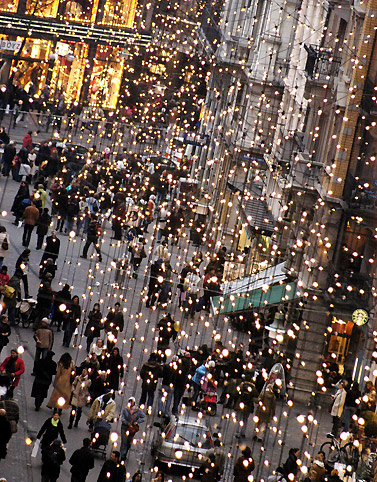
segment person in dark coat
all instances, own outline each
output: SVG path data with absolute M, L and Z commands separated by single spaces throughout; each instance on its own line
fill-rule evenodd
M 16 271 L 12 277 L 8 282 L 7 285 L 14 289 L 15 291 L 12 297 L 3 296 L 4 310 L 3 312 L 7 310 L 10 325 L 13 326 L 15 325 L 16 315 L 16 309 L 17 303 L 21 298 L 21 285 L 22 271 Z
M 234 476 L 234 482 L 248 482 L 249 478 L 255 467 L 254 459 L 251 456 L 251 451 L 250 447 L 246 446 L 242 451 L 242 455 L 238 458 L 234 466 L 233 472 Z
M 107 343 L 108 350 L 111 351 L 114 347 L 117 341 L 118 335 L 123 331 L 124 327 L 124 318 L 123 313 L 120 309 L 120 303 L 118 302 L 114 304 L 114 309 L 110 311 L 107 315 L 105 323 L 105 330 L 107 334 L 108 338 Z
M 61 291 L 57 292 L 54 299 L 54 308 L 53 312 L 52 323 L 56 322 L 58 328 L 57 331 L 60 332 L 62 323 L 63 323 L 63 329 L 65 330 L 69 317 L 69 312 L 68 308 L 71 300 L 70 286 L 67 284 L 65 284 Z
M 48 394 L 48 390 L 52 382 L 52 377 L 56 374 L 57 368 L 57 364 L 53 359 L 54 353 L 53 351 L 49 351 L 44 359 L 37 361 L 34 365 L 34 372 L 35 378 L 33 383 L 31 395 L 35 400 L 35 411 L 39 411 L 41 405 Z
M 16 155 L 16 149 L 14 143 L 15 142 L 11 140 L 9 144 L 5 145 L 4 150 L 2 161 L 3 164 L 2 171 L 3 176 L 9 176 L 11 169 L 13 160 Z
M 119 390 L 119 379 L 123 379 L 124 373 L 123 359 L 117 347 L 114 347 L 107 361 L 107 368 L 109 371 L 108 376 L 109 388 L 115 391 Z
M 70 470 L 72 475 L 71 478 L 71 482 L 85 482 L 87 476 L 89 472 L 94 466 L 94 456 L 89 448 L 92 441 L 88 438 L 83 438 L 83 447 L 79 449 L 74 452 L 69 460 L 69 462 L 72 466 Z
M 51 444 L 47 446 L 42 448 L 42 469 L 41 467 L 42 482 L 56 482 L 59 478 L 61 466 L 66 458 L 65 453 L 62 447 L 60 439 L 55 439 Z
M 44 237 L 47 235 L 48 231 L 51 221 L 51 216 L 50 216 L 48 208 L 44 208 L 43 211 L 38 220 L 37 231 L 36 230 L 37 236 L 37 244 L 36 249 L 39 250 L 42 248 Z
M 297 461 L 300 452 L 298 448 L 292 448 L 289 450 L 289 454 L 287 459 L 285 463 L 284 463 L 281 472 L 279 469 L 279 471 L 283 476 L 286 480 L 290 480 L 289 475 L 289 474 L 293 474 L 296 477 L 299 467 L 297 463 Z
M 6 412 L 4 409 L 0 409 L 0 459 L 5 459 L 7 454 L 7 445 L 12 435 L 11 429 L 11 425 L 6 416 Z
M 60 241 L 57 236 L 56 230 L 52 231 L 51 235 L 46 238 L 46 244 L 44 252 L 41 259 L 40 266 L 43 266 L 48 258 L 51 258 L 56 264 L 56 261 L 59 255 L 60 247 Z
M 89 314 L 88 318 L 88 322 L 86 326 L 84 334 L 87 338 L 87 353 L 89 353 L 91 344 L 95 338 L 100 337 L 101 330 L 104 328 L 102 321 L 102 315 L 100 311 L 100 307 L 99 303 L 95 303 L 92 310 Z
M 162 368 L 155 353 L 152 353 L 149 358 L 148 362 L 144 363 L 140 371 L 140 377 L 142 381 L 142 391 L 139 404 L 140 406 L 144 406 L 147 401 L 147 407 L 151 407 L 153 404 L 154 395 L 157 387 L 158 379 L 161 376 Z
M 76 294 L 72 299 L 68 306 L 69 314 L 65 329 L 64 331 L 63 346 L 69 347 L 73 334 L 78 326 L 81 320 L 81 308 L 79 302 L 79 298 Z
M 21 181 L 20 186 L 17 192 L 12 205 L 11 210 L 15 217 L 15 221 L 14 224 L 18 224 L 18 222 L 21 218 L 23 214 L 24 210 L 26 206 L 22 202 L 26 199 L 30 200 L 30 196 L 29 187 L 27 183 L 23 181 Z
M 124 482 L 126 473 L 124 465 L 120 463 L 120 454 L 118 451 L 114 451 L 111 453 L 110 460 L 106 461 L 103 465 L 98 478 L 96 482 Z
M 0 318 L 0 354 L 4 347 L 8 345 L 9 341 L 9 337 L 11 334 L 11 328 L 9 324 L 8 316 L 6 315 L 1 315 Z
M 37 435 L 37 440 L 42 438 L 41 443 L 42 448 L 49 447 L 54 440 L 60 435 L 61 438 L 64 444 L 67 443 L 62 422 L 60 420 L 60 415 L 56 412 L 53 416 L 48 418 L 44 423 L 39 431 Z

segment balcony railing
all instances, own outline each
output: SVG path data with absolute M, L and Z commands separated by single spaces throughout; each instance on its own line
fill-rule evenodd
M 341 63 L 341 58 L 334 55 L 333 50 L 309 44 L 305 44 L 305 48 L 308 53 L 307 62 L 306 61 L 305 71 L 307 75 L 312 81 L 325 82 L 337 76 Z
M 348 174 L 344 191 L 344 199 L 348 204 L 349 208 L 354 209 L 359 209 L 369 211 L 376 212 L 377 202 L 377 181 L 373 181 L 359 178 L 354 178 L 352 175 Z

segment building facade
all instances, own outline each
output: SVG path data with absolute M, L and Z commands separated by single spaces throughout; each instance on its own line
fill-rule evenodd
M 232 318 L 249 319 L 251 331 L 261 320 L 267 327 L 275 348 L 290 369 L 290 379 L 296 395 L 305 399 L 325 389 L 334 372 L 363 381 L 365 375 L 373 379 L 371 354 L 374 348 L 376 220 L 375 213 L 375 167 L 376 63 L 374 2 L 267 2 L 244 2 L 231 0 L 225 4 L 217 26 L 215 44 L 203 41 L 213 58 L 212 76 L 206 99 L 203 128 L 211 140 L 197 164 L 197 172 L 211 216 L 211 223 L 207 232 L 217 246 L 224 244 L 242 255 L 246 276 L 242 282 L 224 285 L 224 294 L 213 302 L 216 312 Z

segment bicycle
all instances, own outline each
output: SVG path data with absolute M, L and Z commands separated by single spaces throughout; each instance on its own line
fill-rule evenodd
M 338 462 L 343 463 L 347 466 L 351 466 L 355 470 L 357 467 L 359 459 L 359 451 L 357 447 L 352 443 L 354 442 L 349 442 L 343 446 L 341 446 L 341 442 L 332 436 L 328 436 L 333 440 L 323 443 L 320 448 L 320 451 L 324 453 L 327 462 L 332 465 Z

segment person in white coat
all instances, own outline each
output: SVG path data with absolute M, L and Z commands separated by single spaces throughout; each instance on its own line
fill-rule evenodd
M 342 414 L 346 398 L 346 389 L 345 391 L 346 381 L 340 381 L 338 387 L 339 387 L 333 398 L 333 402 L 331 408 L 331 415 L 333 419 L 333 423 L 332 434 L 329 434 L 336 438 L 338 435 L 340 424 L 340 418 Z

